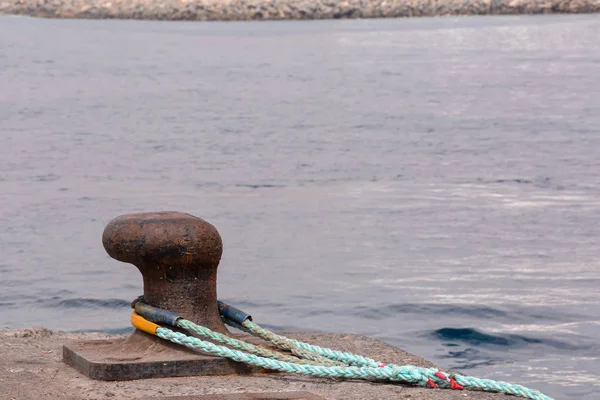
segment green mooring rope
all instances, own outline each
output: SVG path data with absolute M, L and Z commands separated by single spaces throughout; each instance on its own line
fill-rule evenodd
M 347 352 L 342 352 L 305 343 L 278 335 L 263 328 L 250 320 L 245 320 L 242 325 L 243 330 L 249 333 L 262 338 L 276 345 L 283 342 L 290 346 L 296 346 L 316 353 L 334 360 L 338 360 L 348 364 L 360 367 L 366 367 L 382 369 L 391 367 L 400 370 L 404 368 L 409 368 L 414 372 L 415 369 L 420 372 L 426 374 L 425 383 L 427 384 L 427 378 L 432 378 L 431 371 L 434 377 L 442 379 L 441 383 L 436 380 L 432 381 L 440 387 L 445 388 L 451 388 L 452 384 L 442 377 L 449 377 L 465 389 L 503 393 L 535 400 L 552 400 L 551 398 L 535 390 L 532 390 L 522 386 L 499 381 L 492 380 L 454 374 L 441 373 L 436 369 L 427 369 L 409 366 L 401 366 L 393 364 L 387 364 L 380 363 L 370 358 Z M 233 326 L 238 324 L 230 324 L 228 319 L 224 321 Z
M 342 352 L 305 343 L 279 335 L 261 327 L 249 318 L 244 319 L 241 324 L 222 315 L 225 323 L 268 341 L 280 349 L 289 351 L 301 358 L 286 355 L 223 335 L 167 312 L 144 305 L 145 311 L 136 307 L 136 312 L 152 321 L 167 323 L 241 350 L 235 350 L 177 332 L 165 327 L 155 326 L 153 334 L 163 339 L 211 354 L 263 368 L 284 372 L 323 377 L 399 382 L 435 388 L 463 389 L 501 393 L 534 400 L 554 400 L 540 392 L 518 385 L 498 381 L 442 372 L 435 368 L 425 368 L 407 365 L 384 364 L 370 358 L 347 352 Z M 170 318 L 164 319 L 151 312 L 147 309 L 170 314 Z M 133 304 L 141 303 L 140 299 Z
M 246 320 L 240 325 L 230 320 L 224 318 L 224 323 L 270 342 L 279 348 L 285 350 L 294 351 L 294 349 L 299 349 L 323 356 L 329 359 L 339 361 L 347 365 L 362 367 L 369 367 L 378 368 L 384 365 L 370 358 L 347 352 L 343 352 L 313 345 L 288 338 L 274 333 L 261 327 L 250 320 Z
M 267 348 L 251 344 L 213 331 L 207 328 L 197 325 L 190 321 L 183 319 L 177 320 L 177 325 L 182 328 L 218 342 L 223 343 L 240 350 L 263 357 L 271 358 L 282 361 L 293 362 L 303 364 L 313 364 L 317 362 L 326 365 L 344 365 L 331 359 L 320 356 L 317 354 L 311 354 L 313 358 L 308 360 L 285 355 L 279 352 L 273 351 Z

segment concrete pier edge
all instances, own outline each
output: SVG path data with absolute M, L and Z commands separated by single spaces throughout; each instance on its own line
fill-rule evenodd
M 513 397 L 501 394 L 467 391 L 433 389 L 396 384 L 314 377 L 283 373 L 255 375 L 195 376 L 145 379 L 125 381 L 105 381 L 90 379 L 62 361 L 62 348 L 64 344 L 74 341 L 98 340 L 125 337 L 95 333 L 81 333 L 53 332 L 44 328 L 0 329 L 0 381 L 4 398 L 17 400 L 40 399 L 92 400 L 121 399 L 175 399 L 179 396 L 198 396 L 215 395 L 214 399 L 231 397 L 216 395 L 239 394 L 241 399 L 251 398 L 241 395 L 250 393 L 297 392 L 309 393 L 331 400 L 360 400 L 364 399 L 395 400 L 400 399 L 423 400 L 463 400 L 467 399 L 492 400 L 508 400 Z M 327 333 L 283 333 L 288 336 L 304 341 L 345 351 L 351 351 L 378 359 L 383 362 L 433 367 L 433 363 L 378 340 L 360 335 Z
M 50 18 L 113 19 L 215 21 L 282 20 L 345 19 L 358 18 L 390 18 L 440 16 L 496 15 L 600 13 L 600 0 L 92 0 L 0 0 L 0 14 L 8 14 Z

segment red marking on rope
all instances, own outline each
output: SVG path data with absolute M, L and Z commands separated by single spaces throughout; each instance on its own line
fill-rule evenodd
M 386 364 L 380 363 L 378 367 L 381 368 L 383 368 L 387 366 Z
M 447 380 L 447 379 L 446 375 L 441 372 L 442 371 L 437 371 L 434 375 L 439 378 L 443 380 Z
M 457 383 L 454 378 L 450 378 L 450 385 L 452 389 L 458 390 L 462 390 L 464 389 L 463 386 Z
M 430 379 L 432 378 L 428 378 L 427 385 L 430 386 L 430 387 L 436 389 L 434 388 L 439 388 L 439 386 Z

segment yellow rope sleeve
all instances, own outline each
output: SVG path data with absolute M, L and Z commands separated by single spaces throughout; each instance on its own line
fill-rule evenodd
M 152 335 L 156 335 L 156 331 L 160 326 L 147 320 L 135 312 L 132 312 L 131 318 L 130 320 L 133 326 L 139 330 L 148 333 Z

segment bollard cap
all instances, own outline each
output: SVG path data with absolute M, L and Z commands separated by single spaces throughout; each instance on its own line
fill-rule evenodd
M 160 268 L 183 270 L 202 268 L 216 269 L 222 256 L 222 240 L 216 228 L 205 220 L 186 213 L 170 211 L 121 215 L 112 220 L 105 228 L 102 239 L 104 247 L 109 255 L 113 258 L 120 261 L 133 264 L 141 268 L 152 266 Z

